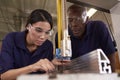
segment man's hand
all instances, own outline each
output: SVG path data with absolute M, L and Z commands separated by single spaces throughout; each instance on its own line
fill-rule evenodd
M 63 65 L 67 65 L 72 61 L 68 60 L 61 60 L 54 58 L 52 61 L 53 64 L 57 66 Z

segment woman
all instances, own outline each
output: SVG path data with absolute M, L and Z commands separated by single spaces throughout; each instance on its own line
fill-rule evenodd
M 2 47 L 0 55 L 0 69 L 1 79 L 10 80 L 16 79 L 16 77 L 22 74 L 33 73 L 38 72 L 36 73 L 41 73 L 53 71 L 55 68 L 51 61 L 53 58 L 53 46 L 51 42 L 48 39 L 50 35 L 50 32 L 52 28 L 53 24 L 51 15 L 46 11 L 41 9 L 37 9 L 33 11 L 28 18 L 26 26 L 26 30 L 22 32 L 13 32 L 8 34 L 3 40 Z

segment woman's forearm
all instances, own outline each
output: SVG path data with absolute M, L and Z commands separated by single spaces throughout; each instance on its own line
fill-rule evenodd
M 14 80 L 19 76 L 22 74 L 25 74 L 33 72 L 32 71 L 31 66 L 27 66 L 22 68 L 9 70 L 5 72 L 2 74 L 1 75 L 1 80 Z

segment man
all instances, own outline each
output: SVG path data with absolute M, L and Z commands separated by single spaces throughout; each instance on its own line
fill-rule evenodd
M 86 9 L 87 8 L 76 5 L 71 5 L 68 9 L 68 13 L 69 29 L 69 33 L 71 36 L 72 51 L 73 55 L 72 53 L 72 59 L 76 58 L 87 53 L 99 48 L 103 50 L 103 51 L 109 59 L 111 63 L 112 70 L 114 73 L 115 69 L 115 48 L 112 42 L 112 40 L 107 28 L 106 29 L 106 25 L 103 22 L 99 21 L 88 21 L 86 10 Z

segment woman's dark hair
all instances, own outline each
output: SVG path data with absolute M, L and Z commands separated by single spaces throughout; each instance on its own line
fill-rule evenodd
M 37 9 L 33 11 L 28 18 L 26 25 L 26 28 L 28 24 L 32 24 L 40 21 L 47 21 L 50 25 L 52 30 L 53 24 L 52 16 L 50 15 L 51 14 L 46 11 L 42 9 Z

